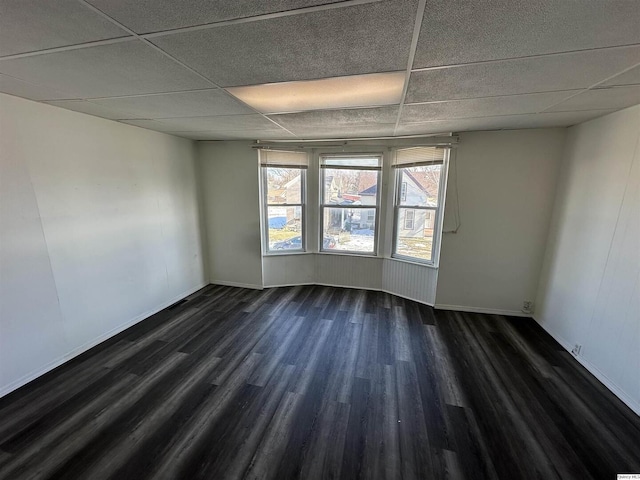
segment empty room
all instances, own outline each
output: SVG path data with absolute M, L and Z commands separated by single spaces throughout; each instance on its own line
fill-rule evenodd
M 575 480 L 640 479 L 640 3 L 636 0 L 0 0 L 0 479 L 435 479 Z

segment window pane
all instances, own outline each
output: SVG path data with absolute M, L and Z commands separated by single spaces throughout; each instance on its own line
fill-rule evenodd
M 375 228 L 376 208 L 365 209 L 324 207 L 323 211 L 323 250 L 336 250 L 366 253 L 374 253 L 375 249 Z
M 267 167 L 267 204 L 301 204 L 302 181 L 302 170 L 291 168 L 279 168 Z
M 380 157 L 323 157 L 321 162 L 325 165 L 343 166 L 370 167 L 376 167 L 380 166 Z
M 369 170 L 352 170 L 323 168 L 324 180 L 324 196 L 323 203 L 335 205 L 371 205 L 375 206 L 377 203 L 378 172 Z
M 426 206 L 435 207 L 438 203 L 440 177 L 442 165 L 428 165 L 405 168 L 400 169 L 401 181 L 401 188 L 400 205 Z
M 399 208 L 397 223 L 396 254 L 421 260 L 432 261 L 432 252 L 433 236 L 435 220 L 435 211 L 429 210 Z
M 278 206 L 274 207 L 270 206 L 268 209 L 268 234 L 269 250 L 302 250 L 302 207 L 292 207 Z

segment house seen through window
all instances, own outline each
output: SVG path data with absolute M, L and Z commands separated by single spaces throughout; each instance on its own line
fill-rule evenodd
M 415 147 L 397 151 L 394 166 L 398 186 L 395 201 L 395 230 L 393 250 L 393 257 L 405 258 L 424 263 L 434 263 L 435 243 L 439 235 L 437 220 L 440 214 L 442 169 L 444 160 L 445 150 L 432 147 Z
M 376 254 L 376 240 L 380 193 L 379 188 L 382 160 L 381 156 L 340 155 L 342 156 L 321 156 L 320 163 L 321 191 L 321 228 L 322 240 L 321 251 L 331 250 L 363 254 Z
M 274 253 L 304 251 L 306 244 L 304 234 L 304 221 L 306 198 L 306 178 L 307 154 L 303 152 L 293 152 L 262 150 L 260 154 L 263 189 L 263 195 L 265 235 L 265 251 Z

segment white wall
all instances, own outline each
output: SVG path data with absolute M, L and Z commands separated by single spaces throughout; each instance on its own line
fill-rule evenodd
M 459 204 L 460 227 L 457 233 L 443 234 L 436 295 L 436 307 L 443 308 L 519 315 L 525 300 L 534 301 L 543 257 L 566 129 L 534 129 L 524 130 L 464 133 L 460 135 L 460 145 L 450 163 L 444 231 L 453 229 L 457 200 Z
M 6 95 L 0 94 L 0 396 L 10 391 L 121 330 L 203 286 L 205 282 L 202 259 L 196 184 L 194 145 L 190 141 Z
M 582 344 L 579 360 L 640 415 L 640 127 L 640 105 L 570 128 L 568 135 L 538 297 L 537 321 L 568 350 L 576 344 Z
M 440 307 L 519 314 L 524 300 L 534 301 L 544 252 L 565 132 L 565 128 L 512 131 L 464 133 L 456 153 L 457 170 L 451 165 L 447 193 L 447 210 L 445 216 L 445 230 L 451 227 L 456 197 L 459 201 L 462 224 L 458 234 L 444 234 L 439 269 L 389 259 L 325 254 L 313 254 L 260 257 L 259 169 L 257 155 L 248 142 L 209 142 L 200 146 L 200 162 L 204 193 L 211 282 L 254 287 L 314 283 L 383 290 L 429 304 L 437 303 Z M 380 236 L 382 257 L 390 256 L 392 231 L 389 227 Z M 380 214 L 390 227 L 393 223 L 392 198 L 387 205 L 384 201 Z M 383 190 L 390 188 L 391 173 L 387 161 L 383 177 Z M 317 182 L 313 167 L 309 172 L 309 189 Z M 308 211 L 308 226 L 317 221 L 310 207 Z M 455 195 L 455 170 L 459 192 Z M 244 197 L 236 198 L 238 192 L 244 192 Z
M 198 146 L 198 155 L 200 183 L 203 196 L 204 224 L 206 231 L 206 251 L 210 282 L 214 283 L 256 288 L 263 288 L 261 251 L 258 154 L 249 142 L 201 142 Z

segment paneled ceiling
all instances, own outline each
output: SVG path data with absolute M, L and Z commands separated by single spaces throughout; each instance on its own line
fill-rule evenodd
M 428 134 L 456 131 L 568 126 L 640 103 L 640 6 L 638 0 L 494 0 L 456 2 L 449 0 L 178 0 L 0 0 L 0 92 L 150 129 L 199 140 L 244 139 L 346 138 Z M 388 91 L 377 104 L 371 73 L 395 73 L 384 78 L 397 80 L 397 95 Z M 269 109 L 240 101 L 240 91 L 262 96 Z M 340 96 L 341 84 L 359 93 L 359 77 L 369 80 L 361 97 Z M 286 105 L 302 105 L 301 110 L 278 109 L 278 98 L 263 97 L 288 93 Z M 276 83 L 263 90 L 234 88 Z M 307 81 L 335 78 L 330 82 Z

